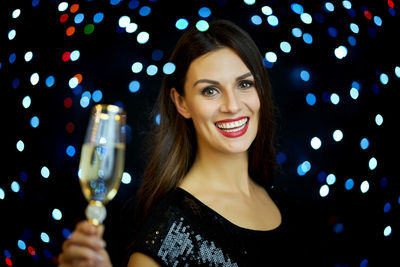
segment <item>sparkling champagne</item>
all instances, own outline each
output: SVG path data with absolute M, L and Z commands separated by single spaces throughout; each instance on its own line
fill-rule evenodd
M 88 201 L 94 200 L 95 201 L 101 201 L 104 205 L 115 196 L 118 190 L 124 167 L 125 145 L 121 143 L 106 145 L 84 144 L 82 148 L 80 163 L 79 170 L 80 168 L 79 176 L 82 189 L 84 195 Z
M 102 224 L 106 216 L 106 210 L 104 205 L 112 199 L 117 193 L 124 168 L 125 154 L 125 134 L 126 114 L 120 107 L 113 105 L 96 105 L 92 111 L 84 144 L 82 145 L 80 164 L 78 173 L 83 194 L 89 202 L 89 204 L 86 209 L 86 215 L 90 222 L 95 225 Z

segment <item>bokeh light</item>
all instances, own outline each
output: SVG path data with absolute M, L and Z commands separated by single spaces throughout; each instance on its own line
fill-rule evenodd
M 274 184 L 294 198 L 304 214 L 300 228 L 319 244 L 329 239 L 329 244 L 309 250 L 311 254 L 324 255 L 323 266 L 385 266 L 384 261 L 395 255 L 388 248 L 392 241 L 398 242 L 398 227 L 394 218 L 398 215 L 400 202 L 399 183 L 396 178 L 395 158 L 387 153 L 396 145 L 395 126 L 396 89 L 400 86 L 399 43 L 396 38 L 400 5 L 391 0 L 380 3 L 349 1 L 286 2 L 282 1 L 189 1 L 183 9 L 174 6 L 168 1 L 111 0 L 107 1 L 32 1 L 4 1 L 0 4 L 4 22 L 1 30 L 5 47 L 0 55 L 0 75 L 7 114 L 5 121 L 7 163 L 0 186 L 0 213 L 3 217 L 5 235 L 1 236 L 0 248 L 3 252 L 0 262 L 6 266 L 54 266 L 63 240 L 69 237 L 77 221 L 81 220 L 86 203 L 77 185 L 80 150 L 90 110 L 97 103 L 111 103 L 124 107 L 128 114 L 126 164 L 116 202 L 109 205 L 111 213 L 118 214 L 121 204 L 134 195 L 142 177 L 144 155 L 141 149 L 145 142 L 146 130 L 161 123 L 161 116 L 149 117 L 164 75 L 173 75 L 177 66 L 168 60 L 174 44 L 189 27 L 196 27 L 197 31 L 207 32 L 214 18 L 225 18 L 235 22 L 249 32 L 260 49 L 263 62 L 269 73 L 273 96 L 277 104 L 277 161 L 279 168 Z M 110 216 L 105 237 L 111 249 L 119 250 L 118 219 Z

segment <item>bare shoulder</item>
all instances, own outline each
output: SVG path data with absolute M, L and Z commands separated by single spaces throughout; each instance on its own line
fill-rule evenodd
M 127 267 L 160 267 L 160 266 L 154 259 L 147 255 L 139 252 L 136 252 L 131 255 L 131 256 Z

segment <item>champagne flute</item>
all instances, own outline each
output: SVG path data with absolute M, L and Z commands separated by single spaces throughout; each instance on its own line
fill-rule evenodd
M 125 154 L 125 135 L 126 113 L 119 106 L 99 104 L 93 107 L 87 130 L 85 139 L 82 148 L 78 174 L 82 190 L 85 197 L 89 202 L 85 212 L 86 216 L 90 223 L 97 225 L 102 224 L 106 216 L 106 211 L 105 204 L 112 199 L 117 194 L 124 168 Z

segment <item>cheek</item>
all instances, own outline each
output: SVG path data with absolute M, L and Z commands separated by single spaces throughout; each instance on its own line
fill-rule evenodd
M 203 103 L 195 103 L 195 105 L 190 105 L 190 108 L 193 122 L 196 129 L 200 129 L 200 128 L 209 126 L 211 121 L 212 123 L 215 116 L 215 111 L 213 107 L 214 106 L 209 103 L 205 103 L 201 102 Z
M 252 122 L 256 122 L 255 124 L 253 123 L 254 126 L 256 126 L 256 132 L 259 126 L 260 114 L 260 108 L 261 106 L 258 94 L 257 94 L 250 99 L 249 98 L 248 107 L 249 109 L 253 115 L 254 121 Z
M 249 99 L 248 106 L 251 111 L 256 115 L 258 116 L 260 109 L 260 105 L 261 105 L 259 97 L 257 93 L 255 92 Z

